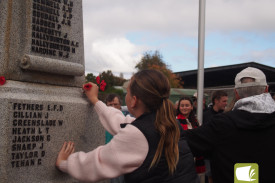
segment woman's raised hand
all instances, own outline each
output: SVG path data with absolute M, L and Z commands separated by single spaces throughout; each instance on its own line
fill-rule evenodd
M 90 82 L 83 85 L 83 90 L 86 95 L 92 104 L 95 104 L 98 100 L 98 89 L 99 89 L 97 85 L 94 83 Z

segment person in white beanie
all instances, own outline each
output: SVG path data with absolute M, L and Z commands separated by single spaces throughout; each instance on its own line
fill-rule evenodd
M 184 131 L 184 135 L 195 157 L 200 155 L 210 158 L 213 181 L 215 183 L 231 183 L 235 180 L 240 180 L 239 177 L 235 176 L 234 167 L 236 163 L 257 163 L 259 168 L 255 175 L 250 174 L 250 179 L 254 179 L 261 183 L 268 183 L 275 182 L 274 169 L 275 161 L 274 157 L 275 151 L 275 146 L 274 142 L 275 136 L 275 103 L 268 91 L 268 87 L 265 75 L 262 71 L 256 68 L 248 67 L 236 75 L 235 82 L 235 96 L 237 100 L 232 111 L 215 115 L 211 122 L 198 128 L 190 130 Z

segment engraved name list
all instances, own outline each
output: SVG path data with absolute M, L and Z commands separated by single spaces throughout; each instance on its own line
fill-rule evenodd
M 79 46 L 79 41 L 70 40 L 70 35 L 68 30 L 71 30 L 71 23 L 73 16 L 73 1 L 65 0 L 33 0 L 32 23 L 32 34 L 31 51 L 35 53 L 62 58 L 69 58 L 70 54 L 75 54 L 76 50 Z
M 11 131 L 12 135 L 11 144 L 11 164 L 12 168 L 21 167 L 25 167 L 37 165 L 41 165 L 43 157 L 47 155 L 45 148 L 46 144 L 51 141 L 51 131 L 55 128 L 63 126 L 64 120 L 62 119 L 56 119 L 50 116 L 57 116 L 56 113 L 63 113 L 63 105 L 49 104 L 48 105 L 33 103 L 11 103 L 12 125 Z

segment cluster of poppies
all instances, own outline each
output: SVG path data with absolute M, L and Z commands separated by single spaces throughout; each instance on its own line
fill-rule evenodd
M 99 89 L 102 91 L 104 91 L 106 86 L 107 85 L 105 81 L 103 80 L 100 81 L 100 76 L 97 76 L 96 79 L 96 83 L 99 85 Z M 86 92 L 87 91 L 91 89 L 92 87 L 93 86 L 89 83 L 88 83 L 84 85 L 83 88 Z

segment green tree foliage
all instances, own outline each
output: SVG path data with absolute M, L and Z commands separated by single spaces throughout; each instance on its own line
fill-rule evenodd
M 157 66 L 163 67 L 163 66 L 167 67 L 163 60 L 162 59 L 162 55 L 158 52 L 160 51 L 155 51 L 153 54 L 150 50 L 149 52 L 145 52 L 141 60 L 135 67 L 136 68 L 139 70 L 149 69 L 151 67 L 149 66 L 155 65 L 159 65 Z
M 165 63 L 162 58 L 162 55 L 158 52 L 160 51 L 155 51 L 154 53 L 150 52 L 145 52 L 144 55 L 141 60 L 135 67 L 136 68 L 140 71 L 140 70 L 149 69 L 153 69 L 161 71 L 168 79 L 172 88 L 182 88 L 182 84 L 179 77 L 176 76 L 168 67 Z
M 86 82 L 91 82 L 96 83 L 96 75 L 95 77 L 92 73 L 88 73 L 85 78 L 86 80 Z

